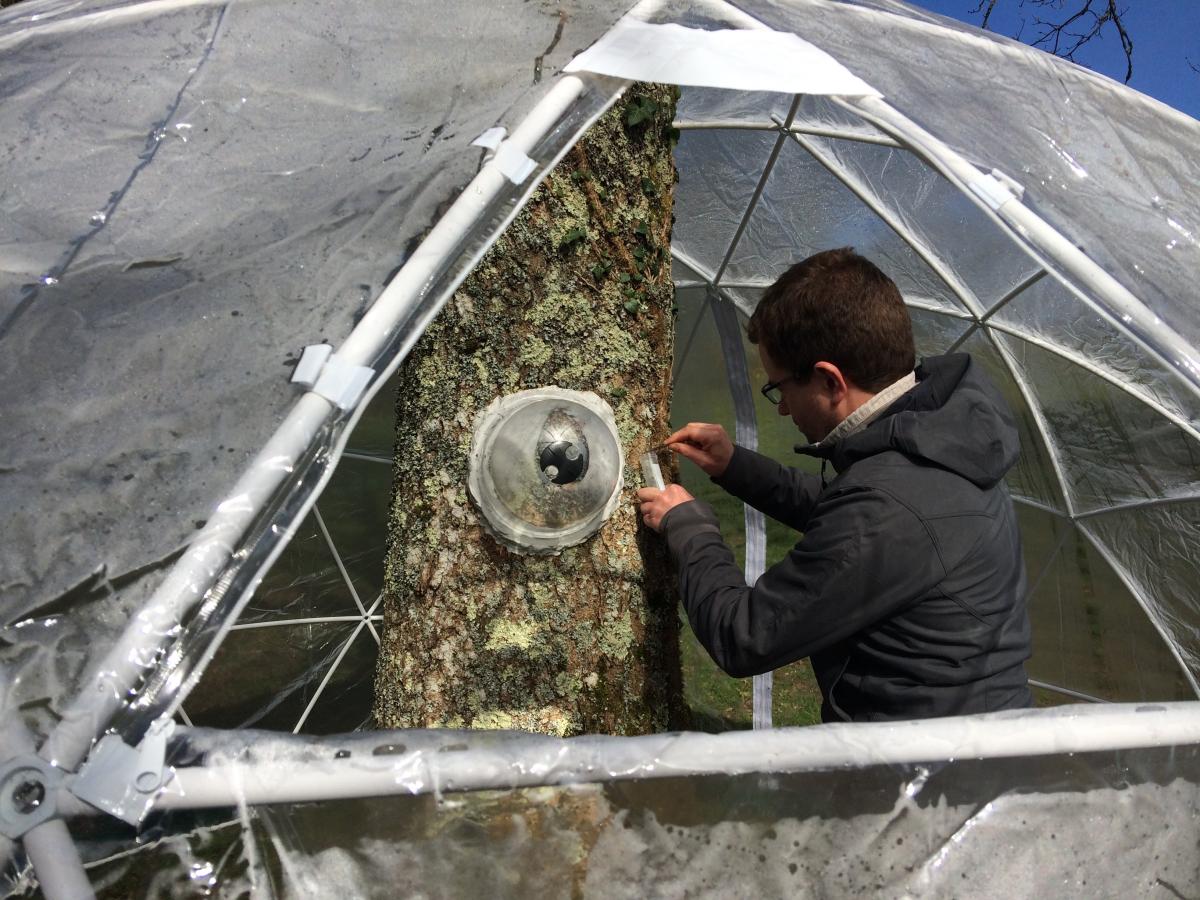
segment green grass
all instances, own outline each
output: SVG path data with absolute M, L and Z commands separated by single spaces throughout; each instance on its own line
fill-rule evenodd
M 733 679 L 719 669 L 700 644 L 685 621 L 681 629 L 681 655 L 683 666 L 685 699 L 692 713 L 694 729 L 710 731 L 749 729 L 752 723 L 752 679 Z M 734 414 L 718 340 L 711 318 L 701 324 L 691 351 L 676 372 L 671 421 L 674 428 L 692 421 L 719 422 L 734 435 Z M 816 724 L 820 721 L 820 694 L 807 659 L 774 672 L 772 723 L 777 726 Z M 743 503 L 721 489 L 693 464 L 681 459 L 678 479 L 694 496 L 711 504 L 721 522 L 722 534 L 740 566 L 744 566 L 745 535 Z M 791 421 L 778 416 L 775 407 L 757 398 L 759 451 L 786 464 L 817 471 L 816 461 L 795 455 L 793 445 L 803 439 Z M 796 531 L 767 518 L 767 567 L 781 560 L 800 537 Z M 701 304 L 682 305 L 677 334 L 682 336 L 676 353 L 680 354 Z M 751 384 L 757 385 L 767 380 L 757 361 L 756 349 L 747 345 Z
M 749 729 L 752 722 L 752 679 L 734 679 L 719 669 L 702 647 L 684 618 L 681 628 L 681 653 L 686 701 L 692 713 L 694 729 L 709 731 Z M 773 724 L 777 726 L 815 724 L 819 722 L 821 698 L 809 663 L 805 660 L 775 671 L 773 682 Z M 744 564 L 745 539 L 743 504 L 719 488 L 690 463 L 681 466 L 680 482 L 698 497 L 712 504 L 722 524 L 722 531 L 740 566 Z M 767 519 L 767 567 L 783 558 L 800 535 L 779 523 Z

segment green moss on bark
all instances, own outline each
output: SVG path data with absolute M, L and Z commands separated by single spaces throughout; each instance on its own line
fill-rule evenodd
M 558 734 L 649 732 L 677 726 L 682 711 L 674 589 L 665 550 L 659 537 L 646 534 L 636 516 L 637 458 L 667 433 L 673 326 L 669 249 L 675 171 L 671 155 L 674 90 L 659 86 L 637 86 L 571 151 L 452 299 L 402 368 L 398 405 L 395 478 L 386 579 L 383 635 L 376 682 L 375 720 L 386 727 L 512 727 Z M 597 392 L 612 405 L 628 461 L 623 502 L 599 533 L 583 545 L 555 557 L 527 557 L 509 552 L 487 535 L 465 490 L 470 439 L 476 417 L 496 396 L 547 385 Z M 629 103 L 653 114 L 630 126 Z

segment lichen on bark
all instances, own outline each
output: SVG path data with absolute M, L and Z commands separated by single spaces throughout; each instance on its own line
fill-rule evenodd
M 652 732 L 679 725 L 682 710 L 675 592 L 664 545 L 637 520 L 634 491 L 640 486 L 639 456 L 667 435 L 674 320 L 669 248 L 675 171 L 672 156 L 675 89 L 638 84 L 591 129 L 533 195 L 523 211 L 461 286 L 402 367 L 398 399 L 394 483 L 385 587 L 384 622 L 376 681 L 375 720 L 382 727 L 512 728 L 555 734 Z M 613 407 L 626 459 L 622 503 L 595 537 L 556 556 L 524 556 L 508 551 L 487 534 L 466 489 L 471 436 L 477 416 L 498 396 L 547 385 L 596 392 Z

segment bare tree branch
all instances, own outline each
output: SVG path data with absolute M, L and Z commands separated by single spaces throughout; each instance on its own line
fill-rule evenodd
M 1035 17 L 1035 24 L 1043 29 L 1042 34 L 1031 43 L 1069 60 L 1075 61 L 1075 54 L 1085 45 L 1094 39 L 1103 37 L 1105 26 L 1110 22 L 1118 33 L 1127 63 L 1125 84 L 1131 80 L 1133 68 L 1133 44 L 1121 18 L 1127 11 L 1118 9 L 1116 0 L 1079 0 L 1079 5 L 1062 20 L 1055 22 Z M 1064 0 L 1030 0 L 1035 6 L 1062 10 Z
M 998 0 L 979 0 L 978 5 L 970 12 L 975 13 L 984 12 L 981 20 L 980 27 L 985 30 L 989 30 L 989 20 Z
M 1103 40 L 1109 24 L 1118 35 L 1127 65 L 1124 81 L 1129 83 L 1133 70 L 1133 42 L 1126 29 L 1123 19 L 1128 10 L 1118 8 L 1118 0 L 1020 0 L 1022 7 L 1026 4 L 1046 11 L 1046 19 L 1036 14 L 1033 21 L 1040 33 L 1028 43 L 1068 60 L 1076 61 L 1076 53 L 1094 39 Z M 981 27 L 986 29 L 998 0 L 979 0 L 971 13 L 983 13 Z

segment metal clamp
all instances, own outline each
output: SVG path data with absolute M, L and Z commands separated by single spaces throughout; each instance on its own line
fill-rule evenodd
M 175 728 L 175 722 L 169 718 L 161 718 L 154 722 L 137 748 L 130 747 L 117 735 L 111 733 L 100 740 L 70 787 L 70 791 L 82 800 L 132 825 L 138 825 L 149 811 L 159 791 L 173 775 L 173 771 L 165 768 L 166 745 Z
M 33 754 L 13 758 L 0 767 L 0 835 L 16 840 L 35 827 L 54 817 L 57 809 L 56 795 L 65 773 Z

